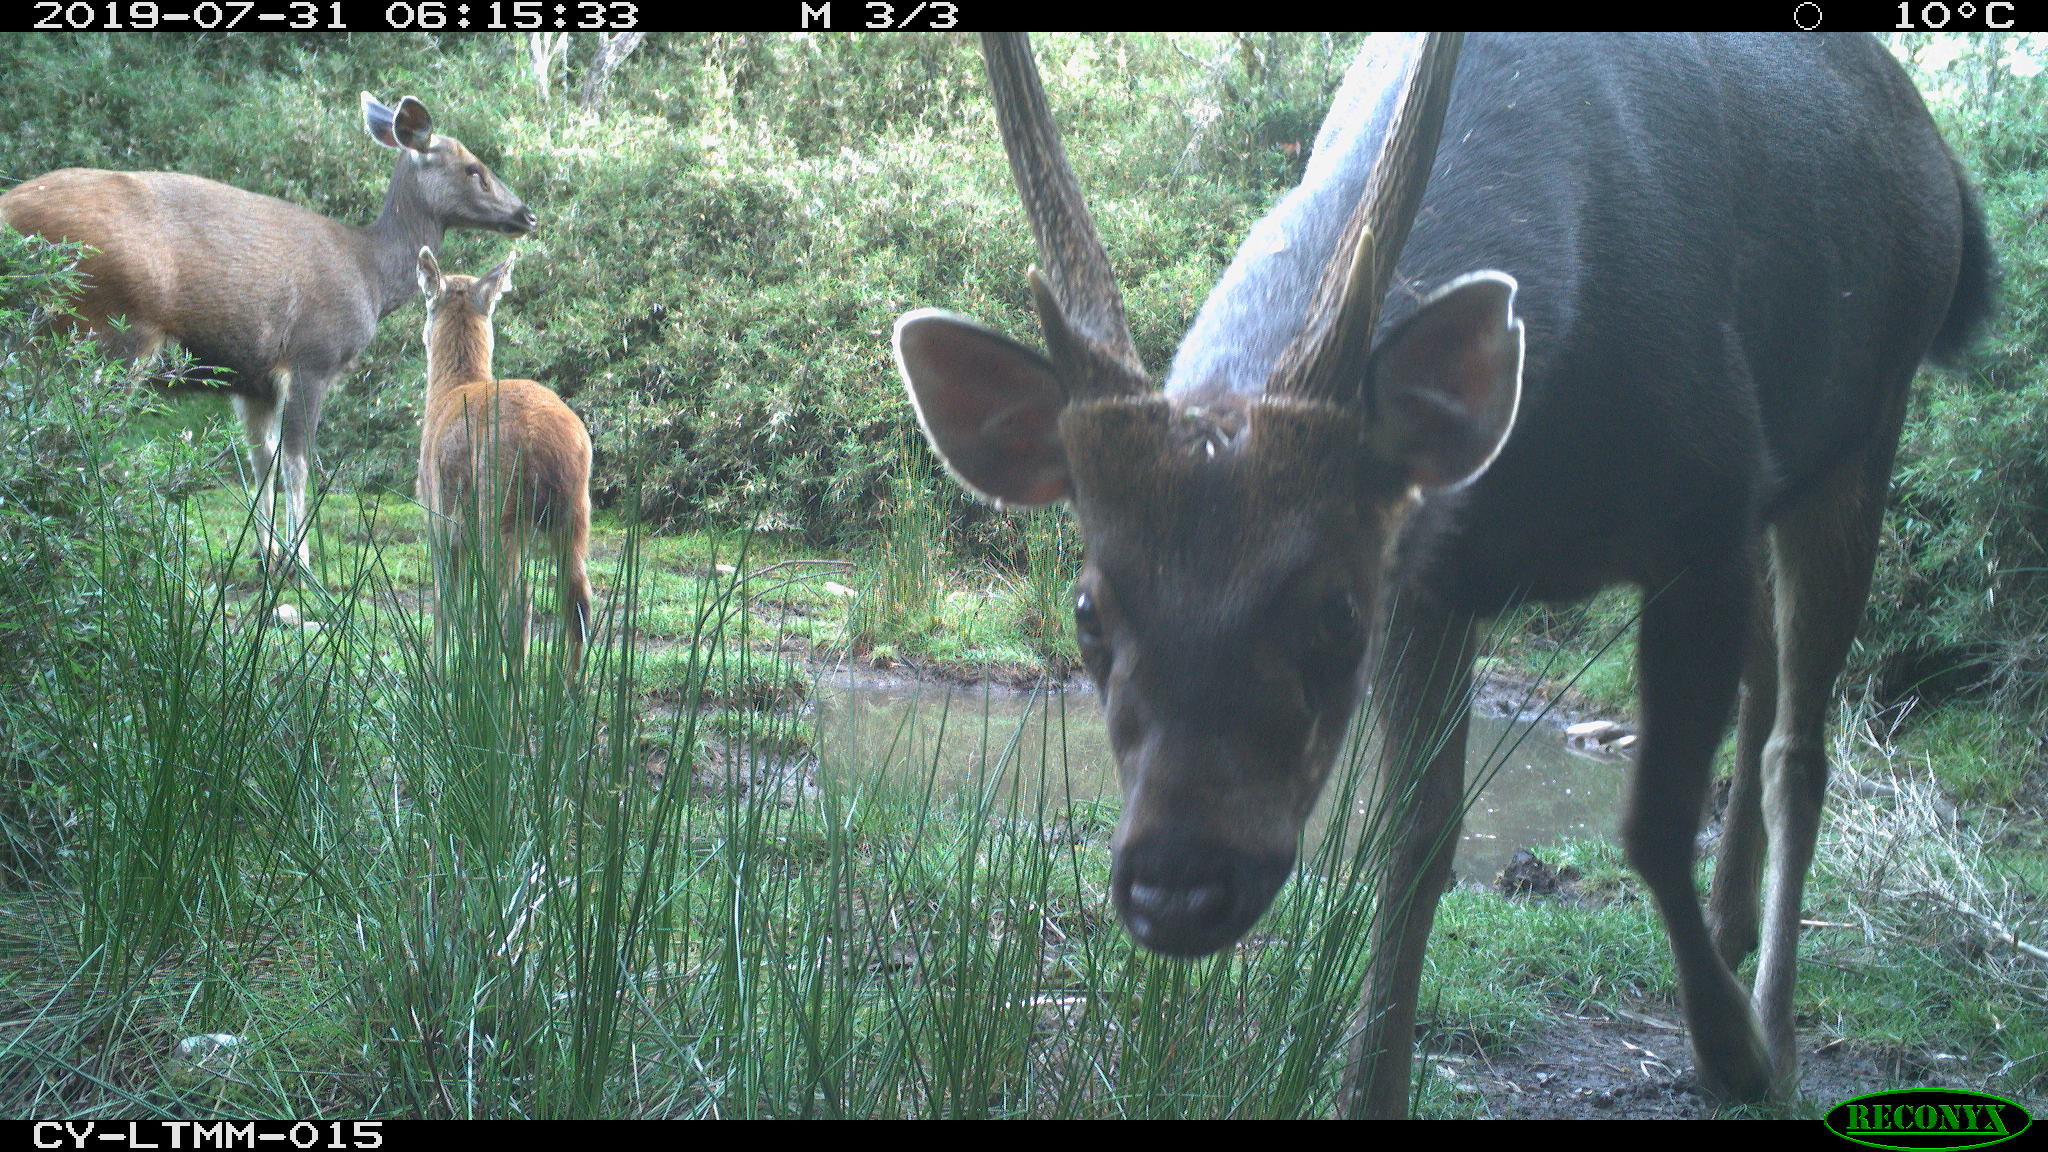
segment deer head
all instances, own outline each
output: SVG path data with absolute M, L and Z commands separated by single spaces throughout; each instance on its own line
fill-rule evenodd
M 1292 867 L 1301 830 L 1324 784 L 1352 716 L 1395 545 L 1417 501 L 1462 486 L 1485 470 L 1514 424 L 1523 336 L 1512 311 L 1513 279 L 1478 271 L 1437 289 L 1405 320 L 1374 340 L 1377 316 L 1420 201 L 1448 97 L 1458 36 L 1434 37 L 1423 46 L 1361 201 L 1348 218 L 1299 331 L 1264 381 L 1216 381 L 1173 394 L 1155 390 L 1140 363 L 1110 267 L 1063 151 L 1024 38 L 987 34 L 983 42 L 1006 148 L 1045 269 L 1028 277 L 1046 345 L 1045 356 L 962 317 L 930 309 L 905 314 L 895 328 L 896 356 L 924 432 L 954 477 L 997 506 L 1072 503 L 1087 551 L 1075 592 L 1076 640 L 1104 704 L 1125 801 L 1114 841 L 1113 902 L 1133 937 L 1156 951 L 1194 957 L 1229 946 L 1263 913 Z
M 436 222 L 437 227 L 468 227 L 517 235 L 534 231 L 537 218 L 512 191 L 458 139 L 434 133 L 431 116 L 422 102 L 411 96 L 402 98 L 396 110 L 384 105 L 366 91 L 359 94 L 366 130 L 376 142 L 399 151 L 404 159 L 394 174 L 392 195 L 408 214 Z M 407 185 L 416 190 L 417 202 L 404 194 Z

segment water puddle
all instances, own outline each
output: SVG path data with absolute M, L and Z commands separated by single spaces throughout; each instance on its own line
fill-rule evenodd
M 1049 808 L 1064 807 L 1067 798 L 1117 803 L 1119 792 L 1102 715 L 1091 690 L 1028 692 L 987 686 L 917 685 L 842 674 L 822 677 L 816 692 L 820 777 L 845 779 L 884 766 L 902 782 L 923 786 L 928 776 L 936 793 L 957 794 L 986 783 L 984 764 L 1002 764 L 1007 775 L 1000 785 L 1017 789 L 1027 804 L 1043 799 Z M 1490 882 L 1516 850 L 1569 837 L 1613 838 L 1625 790 L 1628 761 L 1620 756 L 1591 756 L 1569 749 L 1561 728 L 1535 716 L 1541 700 L 1515 704 L 1518 715 L 1500 715 L 1500 705 L 1475 707 L 1468 747 L 1468 784 L 1486 778 L 1466 817 L 1455 866 L 1461 876 Z M 1336 802 L 1327 795 L 1310 827 L 1311 844 L 1320 833 Z

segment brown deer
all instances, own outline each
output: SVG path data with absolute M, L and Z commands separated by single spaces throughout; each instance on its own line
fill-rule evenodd
M 1640 588 L 1641 744 L 1622 836 L 1668 930 L 1700 1078 L 1717 1095 L 1746 1100 L 1797 1088 L 1798 1058 L 1791 1005 L 1800 904 L 1827 781 L 1825 718 L 1866 598 L 1908 385 L 1924 355 L 1959 352 L 1989 307 L 1996 279 L 1976 199 L 1903 71 L 1871 37 L 1477 35 L 1437 36 L 1390 56 L 1376 39 L 1346 76 L 1299 187 L 1254 228 L 1182 343 L 1162 392 L 1147 382 L 1116 287 L 1021 36 L 983 38 L 1002 136 L 1045 271 L 1030 275 L 1046 356 L 948 312 L 916 311 L 898 321 L 895 353 L 926 435 L 958 480 L 996 504 L 1072 503 L 1087 547 L 1074 605 L 1078 644 L 1101 695 L 1126 801 L 1113 842 L 1112 900 L 1130 933 L 1151 950 L 1194 957 L 1229 947 L 1263 913 L 1284 881 L 1369 674 L 1386 735 L 1383 788 L 1401 804 L 1372 930 L 1373 956 L 1340 1105 L 1351 1116 L 1404 1114 L 1423 950 L 1456 843 L 1477 623 L 1524 599 L 1570 602 L 1616 582 Z M 1690 874 L 1711 764 L 1742 689 L 1734 800 L 1708 916 Z M 1770 855 L 1757 978 L 1746 990 L 1731 969 L 1757 942 L 1764 839 Z
M 587 573 L 592 445 L 583 423 L 555 392 L 531 380 L 494 378 L 492 312 L 510 284 L 511 258 L 481 277 L 443 276 L 432 251 L 422 247 L 417 254 L 418 284 L 427 301 L 427 382 L 417 492 L 429 518 L 437 582 L 437 630 L 444 616 L 440 606 L 455 587 L 471 549 L 494 549 L 508 628 L 518 619 L 514 659 L 523 653 L 532 613 L 521 570 L 527 541 L 539 540 L 554 559 L 568 674 L 579 671 L 590 626 L 591 588 Z
M 523 234 L 535 228 L 535 214 L 458 140 L 434 133 L 426 106 L 409 95 L 393 110 L 362 92 L 361 110 L 371 138 L 399 152 L 379 218 L 367 228 L 347 226 L 299 206 L 199 177 L 175 173 L 61 169 L 26 181 L 0 196 L 0 220 L 20 232 L 84 244 L 94 250 L 79 265 L 87 284 L 75 307 L 85 326 L 118 357 L 151 358 L 168 337 L 186 347 L 201 369 L 167 385 L 211 387 L 231 394 L 248 443 L 260 548 L 269 560 L 308 563 L 305 510 L 308 463 L 326 393 L 373 337 L 376 322 L 411 297 L 414 256 L 421 246 L 437 249 L 447 228 L 464 227 Z M 280 470 L 285 498 L 285 532 L 279 537 L 271 515 Z

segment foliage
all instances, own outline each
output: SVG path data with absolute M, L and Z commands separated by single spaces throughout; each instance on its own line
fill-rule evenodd
M 1036 331 L 1019 272 L 1032 259 L 967 41 L 958 37 L 656 36 L 615 75 L 602 116 L 538 99 L 517 39 L 418 35 L 0 37 L 13 108 L 0 148 L 0 185 L 66 164 L 193 171 L 364 223 L 376 210 L 390 156 L 362 139 L 353 92 L 417 93 L 542 213 L 499 321 L 500 369 L 559 387 L 593 428 L 601 501 L 655 525 L 763 523 L 765 539 L 866 547 L 854 598 L 807 587 L 756 616 L 768 594 L 697 555 L 641 572 L 629 555 L 599 578 L 620 609 L 583 697 L 505 667 L 450 673 L 424 638 L 417 514 L 372 530 L 325 517 L 317 630 L 281 627 L 272 585 L 186 517 L 178 497 L 233 453 L 223 411 L 166 437 L 129 373 L 81 343 L 39 339 L 66 288 L 62 253 L 0 232 L 0 628 L 0 838 L 7 1000 L 24 1026 L 0 1041 L 10 1111 L 192 1114 L 1305 1115 L 1328 1106 L 1371 893 L 1343 843 L 1289 887 L 1264 938 L 1204 966 L 1139 957 L 1105 914 L 1107 823 L 1096 810 L 1049 811 L 1007 794 L 997 766 L 959 798 L 866 778 L 786 791 L 760 783 L 810 747 L 799 678 L 777 655 L 847 621 L 867 644 L 920 643 L 949 616 L 1003 617 L 1044 663 L 1071 661 L 1072 524 L 1056 514 L 1000 518 L 971 503 L 924 456 L 885 347 L 893 317 L 919 304 L 950 306 L 1030 342 Z M 1926 65 L 1921 79 L 1983 195 L 2005 272 L 2005 312 L 1972 363 L 1918 385 L 1869 619 L 1851 677 L 1881 700 L 1981 691 L 1987 699 L 1913 733 L 1945 788 L 1980 804 L 2038 804 L 2048 677 L 2048 229 L 2048 87 L 1986 50 Z M 1142 357 L 1160 367 L 1245 225 L 1291 178 L 1354 40 L 1337 37 L 1047 36 L 1046 77 L 1128 299 Z M 1436 1022 L 1453 1040 L 1485 1045 L 1522 1034 L 1542 1005 L 1479 986 L 1507 970 L 1566 997 L 1595 998 L 1585 956 L 1651 990 L 1648 928 L 1569 942 L 1453 900 L 1438 971 L 1469 970 Z M 328 410 L 321 465 L 341 489 L 410 491 L 422 367 L 417 311 L 393 316 Z M 1969 966 L 1937 954 L 1922 981 L 2027 1084 L 2038 1083 L 2040 1038 L 2019 995 L 1948 992 Z M 1941 865 L 1970 906 L 2020 925 L 2040 904 L 2039 828 L 2021 826 L 2015 863 Z M 252 1036 L 250 1059 L 195 1086 L 162 1066 L 169 1037 L 227 1028 Z M 1631 612 L 1611 599 L 1580 616 L 1537 612 L 1538 646 L 1592 644 Z M 971 591 L 938 592 L 944 544 L 1011 569 Z M 452 233 L 443 265 L 474 272 L 503 255 L 501 236 Z M 1853 877 L 1816 883 L 1826 920 L 1856 919 L 1836 905 L 1892 865 L 1877 857 Z M 1955 1050 L 1942 1010 L 1912 1011 L 1914 1043 Z M 1895 994 L 1888 953 L 1855 980 L 1874 1002 Z M 1619 654 L 1587 678 L 1625 696 L 1628 662 Z M 1987 898 L 1950 874 L 2015 872 Z M 1832 1013 L 1849 994 L 1809 981 L 1809 1006 Z M 1899 939 L 1952 931 L 1947 909 Z M 1483 945 L 1529 938 L 1515 959 Z
M 655 525 L 715 519 L 796 530 L 812 544 L 853 545 L 903 507 L 923 508 L 951 547 L 1025 571 L 1033 549 L 1021 518 L 992 516 L 931 469 L 909 478 L 925 492 L 909 502 L 895 461 L 912 424 L 885 347 L 894 316 L 918 304 L 946 305 L 1029 341 L 1036 329 L 1019 273 L 1032 257 L 966 37 L 714 35 L 652 37 L 613 79 L 601 117 L 537 97 L 517 38 L 420 35 L 256 38 L 164 34 L 148 37 L 0 37 L 0 64 L 14 79 L 14 130 L 0 140 L 0 182 L 66 164 L 175 169 L 212 176 L 361 223 L 375 211 L 389 156 L 363 139 L 351 92 L 422 93 L 442 126 L 488 158 L 543 216 L 499 321 L 501 370 L 541 380 L 567 395 L 593 429 L 600 504 L 632 498 Z M 1916 391 L 1871 618 L 1852 676 L 1884 700 L 1989 687 L 2038 718 L 2047 669 L 2048 395 L 2048 243 L 2039 224 L 2048 208 L 2048 83 L 2023 37 L 1894 36 L 1982 191 L 2005 275 L 2004 316 L 1965 370 L 1931 374 Z M 1043 67 L 1075 164 L 1125 284 L 1141 355 L 1158 368 L 1249 219 L 1292 179 L 1355 37 L 1130 35 L 1041 37 Z M 409 491 L 422 364 L 415 313 L 386 323 L 355 376 L 327 407 L 321 462 L 341 485 Z M 499 237 L 451 233 L 447 267 L 481 268 L 504 251 Z
M 1864 644 L 1856 663 L 1882 703 L 1918 696 L 1938 701 L 1960 692 L 1989 691 L 2030 733 L 2032 771 L 2038 787 L 2048 766 L 2048 499 L 2048 266 L 2048 82 L 2038 57 L 2000 55 L 2029 47 L 2006 37 L 1966 38 L 1940 68 L 1920 67 L 1918 76 L 1964 166 L 1979 183 L 2003 279 L 2001 311 L 1973 356 L 1959 370 L 1926 372 L 1916 388 L 1901 451 Z M 1956 45 L 1936 41 L 1921 47 L 1915 60 L 1933 59 L 1933 48 Z
M 10 446 L 0 457 L 0 684 L 20 684 L 58 636 L 78 638 L 92 626 L 73 582 L 89 561 L 86 548 L 109 519 L 127 516 L 134 506 L 102 472 L 116 454 L 109 448 L 121 427 L 147 401 L 124 368 L 107 364 L 89 341 L 56 337 L 44 341 L 31 338 L 59 321 L 63 301 L 75 286 L 75 250 L 0 230 L 0 439 Z

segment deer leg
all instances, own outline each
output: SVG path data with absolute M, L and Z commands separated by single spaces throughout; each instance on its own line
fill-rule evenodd
M 1825 724 L 1836 706 L 1836 686 L 1868 594 L 1883 511 L 1891 453 L 1887 439 L 1876 468 L 1855 460 L 1816 484 L 1776 518 L 1769 536 L 1775 577 L 1778 686 L 1776 720 L 1764 753 L 1763 808 L 1770 837 L 1763 932 L 1754 1001 L 1785 1091 L 1797 1087 L 1798 1053 L 1792 1006 L 1803 884 L 1814 853 L 1828 776 Z
M 1640 757 L 1634 775 L 1622 834 L 1629 861 L 1644 878 L 1658 907 L 1675 960 L 1683 1005 L 1700 1078 L 1708 1090 L 1725 1098 L 1761 1099 L 1771 1088 L 1771 1064 L 1746 993 L 1722 959 L 1707 928 L 1692 875 L 1696 839 L 1715 750 L 1727 728 L 1738 685 L 1754 577 L 1746 554 L 1725 561 L 1697 564 L 1648 597 L 1641 619 L 1638 656 L 1643 728 Z
M 309 461 L 325 391 L 332 377 L 316 377 L 309 374 L 301 381 L 293 374 L 285 374 L 280 377 L 280 390 L 283 394 L 279 443 L 279 467 L 286 505 L 285 532 L 282 547 L 276 554 L 283 561 L 288 555 L 302 571 L 309 569 L 309 524 L 306 511 L 306 491 L 309 473 Z
M 442 668 L 446 668 L 449 655 L 451 598 L 462 596 L 465 576 L 460 529 L 436 522 L 442 515 L 430 508 L 428 513 L 430 555 L 436 582 L 434 612 L 435 649 Z
M 1392 838 L 1392 849 L 1378 895 L 1364 1005 L 1354 1027 L 1355 1038 L 1340 1100 L 1340 1112 L 1351 1118 L 1404 1118 L 1408 1111 L 1417 1001 L 1424 957 L 1436 907 L 1450 876 L 1461 816 L 1474 626 L 1471 618 L 1426 611 L 1404 621 L 1398 612 L 1382 661 L 1384 688 L 1379 692 L 1384 744 L 1377 824 Z
M 507 522 L 508 518 L 500 515 L 497 522 L 501 525 L 498 540 L 499 606 L 508 665 L 515 669 L 522 665 L 530 641 L 532 605 L 525 578 L 523 545 L 526 532 Z
M 565 646 L 565 670 L 572 680 L 580 671 L 591 625 L 590 617 L 592 593 L 587 571 L 587 515 L 586 522 L 576 527 L 569 542 L 560 549 L 558 564 L 558 595 L 563 621 L 563 642 Z
M 278 444 L 277 408 L 272 401 L 244 395 L 234 395 L 232 405 L 242 424 L 248 449 L 251 477 L 253 511 L 258 554 L 267 561 L 278 553 L 273 516 L 276 485 L 275 467 Z
M 1777 686 L 1776 641 L 1771 622 L 1770 591 L 1767 578 L 1759 567 L 1739 699 L 1734 770 L 1708 908 L 1708 919 L 1718 952 L 1732 971 L 1757 947 L 1759 899 L 1765 831 L 1762 814 L 1761 759 L 1775 717 Z

